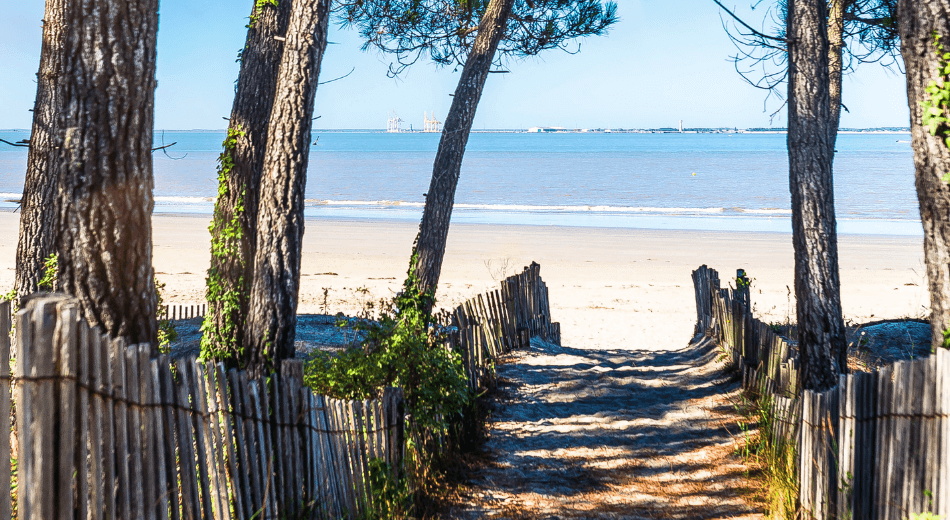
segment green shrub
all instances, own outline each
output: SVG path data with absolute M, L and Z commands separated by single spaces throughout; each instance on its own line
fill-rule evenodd
M 352 325 L 366 337 L 360 344 L 337 354 L 321 352 L 315 354 L 305 363 L 305 383 L 317 393 L 341 399 L 365 399 L 377 397 L 385 387 L 397 386 L 403 389 L 413 428 L 445 432 L 448 428 L 448 421 L 465 410 L 471 398 L 459 355 L 444 347 L 444 337 L 428 310 L 433 300 L 432 295 L 420 293 L 411 274 L 400 292 L 390 304 L 382 305 L 379 320 L 356 320 Z M 340 326 L 348 326 L 349 322 L 341 322 Z
M 430 310 L 434 301 L 432 294 L 419 292 L 411 269 L 402 291 L 392 301 L 380 304 L 378 320 L 360 319 L 351 324 L 364 336 L 360 344 L 335 355 L 323 352 L 314 354 L 305 364 L 304 382 L 317 393 L 340 399 L 365 399 L 379 397 L 383 388 L 395 386 L 402 388 L 405 396 L 407 417 L 405 468 L 399 468 L 406 476 L 404 481 L 385 476 L 381 469 L 371 470 L 371 480 L 378 484 L 385 497 L 372 514 L 377 518 L 405 518 L 415 511 L 425 511 L 429 498 L 444 491 L 441 481 L 442 469 L 453 452 L 448 441 L 458 433 L 453 425 L 472 410 L 473 395 L 469 388 L 459 354 L 446 347 L 443 329 L 434 322 Z M 365 319 L 374 307 L 365 302 Z M 351 326 L 349 322 L 341 320 L 339 326 Z

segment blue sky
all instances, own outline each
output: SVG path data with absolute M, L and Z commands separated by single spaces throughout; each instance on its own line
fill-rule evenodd
M 721 26 L 719 10 L 711 0 L 619 0 L 620 21 L 607 36 L 583 40 L 581 54 L 571 55 L 557 51 L 510 63 L 511 73 L 490 75 L 475 120 L 475 128 L 523 128 L 534 126 L 633 128 L 676 126 L 681 118 L 687 127 L 727 126 L 744 127 L 769 126 L 769 114 L 779 106 L 775 102 L 764 108 L 765 93 L 742 82 L 729 59 L 735 50 Z M 251 0 L 162 0 L 158 56 L 158 89 L 156 95 L 156 129 L 221 129 L 230 110 L 238 67 L 234 59 L 244 40 Z M 373 51 L 362 52 L 356 33 L 333 28 L 320 79 L 333 79 L 355 68 L 350 77 L 320 87 L 316 97 L 316 128 L 384 128 L 388 112 L 394 109 L 409 125 L 422 126 L 423 111 L 434 111 L 440 120 L 446 116 L 459 73 L 422 61 L 397 79 L 388 79 L 385 73 L 391 58 Z M 43 1 L 7 2 L 0 25 L 0 128 L 29 128 L 40 48 Z M 844 80 L 843 102 L 851 112 L 842 114 L 842 127 L 905 126 L 909 123 L 903 75 L 866 64 Z M 785 126 L 784 112 L 771 124 Z M 746 4 L 738 4 L 741 12 L 751 17 Z

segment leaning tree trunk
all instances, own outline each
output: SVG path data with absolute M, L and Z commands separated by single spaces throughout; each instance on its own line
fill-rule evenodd
M 58 223 L 57 192 L 59 179 L 55 167 L 57 124 L 64 108 L 63 96 L 58 85 L 62 73 L 66 34 L 65 15 L 66 0 L 46 0 L 43 24 L 43 40 L 37 82 L 37 91 L 33 112 L 33 119 L 27 167 L 21 205 L 19 236 L 16 255 L 15 286 L 19 298 L 37 292 L 44 273 L 44 261 L 56 251 L 56 239 Z
M 292 8 L 269 127 L 260 192 L 257 238 L 250 306 L 245 335 L 249 370 L 257 375 L 276 367 L 280 360 L 294 356 L 297 300 L 299 289 L 301 249 L 304 229 L 304 197 L 310 146 L 313 109 L 321 62 L 326 45 L 330 0 L 296 0 Z
M 434 295 L 438 284 L 447 241 L 449 226 L 463 157 L 478 104 L 498 46 L 505 33 L 506 26 L 515 0 L 491 0 L 479 23 L 477 35 L 464 67 L 454 95 L 453 101 L 445 122 L 433 169 L 418 238 L 413 253 L 410 276 L 415 275 L 417 279 L 416 283 L 421 292 Z
M 802 388 L 824 390 L 837 384 L 839 373 L 846 369 L 846 346 L 840 299 L 840 288 L 832 174 L 835 132 L 831 131 L 828 58 L 829 52 L 826 23 L 827 12 L 824 0 L 790 0 L 788 4 L 789 70 L 788 101 L 788 144 L 797 309 L 799 344 L 802 360 Z
M 944 331 L 950 329 L 950 187 L 943 177 L 950 172 L 950 151 L 945 140 L 949 128 L 945 124 L 938 128 L 937 135 L 933 135 L 923 126 L 924 104 L 932 99 L 925 89 L 934 81 L 939 89 L 947 88 L 948 76 L 942 72 L 948 64 L 939 57 L 934 36 L 938 35 L 944 48 L 939 54 L 950 50 L 950 0 L 901 0 L 898 5 L 898 15 L 901 43 L 901 51 L 905 66 L 915 169 L 915 180 L 924 235 L 924 255 L 931 298 L 931 325 L 933 346 L 944 344 Z M 950 108 L 945 105 L 940 107 L 944 116 L 950 113 Z
M 202 356 L 226 361 L 238 366 L 243 366 L 244 327 L 248 311 L 257 228 L 259 189 L 267 139 L 267 131 L 276 88 L 284 40 L 293 0 L 279 0 L 277 4 L 252 2 L 252 22 L 248 28 L 246 44 L 241 54 L 241 66 L 226 139 L 219 163 L 219 189 L 211 230 L 212 237 L 211 264 L 208 272 L 206 293 L 209 306 L 202 334 Z
M 113 337 L 127 337 L 131 343 L 150 343 L 156 351 L 156 298 L 152 261 L 152 236 L 151 225 L 153 178 L 151 149 L 153 132 L 156 44 L 158 21 L 158 0 L 67 0 L 65 19 L 68 29 L 62 88 L 66 109 L 60 128 L 66 129 L 56 164 L 62 173 L 60 201 L 59 289 L 78 297 L 86 320 Z
M 844 43 L 844 20 L 847 7 L 851 0 L 830 0 L 828 7 L 828 13 L 827 30 L 829 46 L 828 63 L 829 74 L 830 118 L 829 131 L 833 132 L 832 143 L 835 142 L 840 120 L 842 101 L 843 51 Z

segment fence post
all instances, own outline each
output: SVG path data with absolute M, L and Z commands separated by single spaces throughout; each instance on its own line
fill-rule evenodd
M 950 518 L 950 417 L 950 365 L 950 351 L 938 347 L 936 354 L 937 374 L 936 388 L 936 413 L 938 424 L 937 428 L 939 435 L 936 440 L 939 451 L 940 457 L 936 462 L 938 475 L 934 476 L 938 482 L 934 489 L 936 508 L 939 515 L 943 518 Z
M 807 389 L 803 394 L 802 426 L 800 446 L 800 500 L 803 511 L 814 518 L 822 520 L 834 518 L 837 511 L 836 503 L 838 484 L 837 456 L 838 452 L 839 386 L 823 392 L 813 392 Z
M 56 476 L 54 436 L 56 432 L 56 418 L 57 404 L 54 398 L 56 360 L 59 356 L 55 349 L 57 329 L 58 305 L 64 297 L 45 297 L 30 301 L 26 309 L 20 312 L 17 329 L 19 352 L 16 374 L 20 381 L 17 387 L 19 455 L 18 460 L 18 516 L 24 518 L 57 518 L 56 507 L 62 498 L 58 496 Z
M 10 359 L 11 306 L 11 301 L 2 301 L 0 305 L 0 432 L 4 432 L 0 437 L 0 454 L 9 454 L 11 450 L 10 441 L 11 400 Z M 5 492 L 0 495 L 0 519 L 11 519 L 12 510 L 11 497 Z M 10 464 L 0 463 L 0 490 L 10 490 L 11 472 Z

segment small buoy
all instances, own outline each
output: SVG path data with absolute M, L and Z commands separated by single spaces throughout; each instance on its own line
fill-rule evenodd
M 694 173 L 693 171 L 692 176 L 694 176 L 695 178 L 696 174 L 695 171 Z

